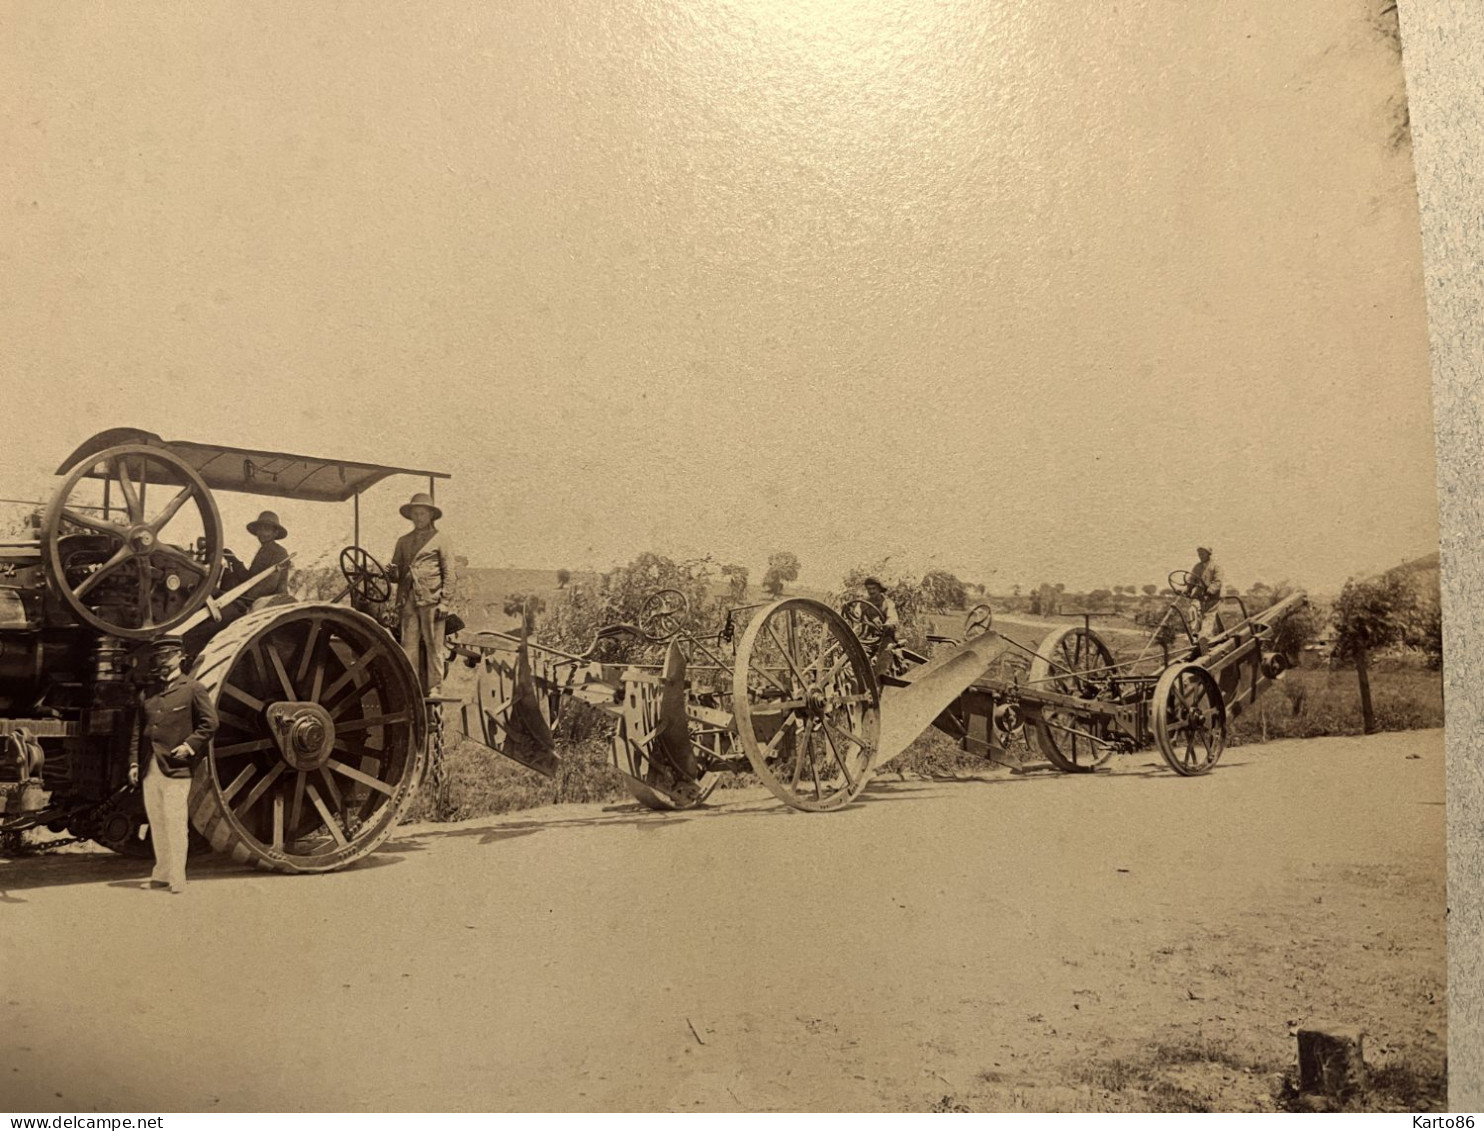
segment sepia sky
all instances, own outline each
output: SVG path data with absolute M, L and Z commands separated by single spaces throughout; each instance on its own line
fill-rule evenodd
M 948 569 L 996 588 L 1058 580 L 1072 587 L 1154 582 L 1211 543 L 1236 582 L 1292 580 L 1324 591 L 1438 546 L 1418 217 L 1409 150 L 1391 142 L 1403 89 L 1399 62 L 1360 0 L 1234 5 L 943 0 L 659 0 L 66 6 L 11 3 L 0 17 L 0 381 L 8 404 L 0 496 L 46 491 L 58 461 L 95 430 L 128 424 L 176 437 L 443 469 L 445 524 L 475 565 L 604 568 L 644 550 L 763 566 L 769 550 L 793 550 L 803 562 L 800 584 L 828 588 L 852 565 Z M 305 559 L 349 535 L 349 508 L 279 505 Z M 402 481 L 367 499 L 364 545 L 384 557 L 402 526 L 394 507 L 420 484 Z M 274 501 L 223 497 L 223 511 L 237 526 Z

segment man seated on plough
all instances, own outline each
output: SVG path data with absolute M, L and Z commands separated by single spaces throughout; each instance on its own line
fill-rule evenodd
M 887 595 L 885 588 L 880 580 L 874 577 L 867 577 L 863 583 L 866 594 L 866 602 L 881 612 L 881 620 L 879 626 L 880 642 L 878 655 L 883 654 L 891 656 L 895 660 L 900 661 L 903 645 L 899 637 L 901 625 L 898 609 L 891 597 Z

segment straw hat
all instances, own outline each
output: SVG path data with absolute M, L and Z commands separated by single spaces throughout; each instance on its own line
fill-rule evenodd
M 425 507 L 432 511 L 434 521 L 442 518 L 443 511 L 435 505 L 431 496 L 425 492 L 419 492 L 414 495 L 411 500 L 400 508 L 400 513 L 404 518 L 411 519 L 411 509 L 418 506 Z
M 267 527 L 271 529 L 273 539 L 280 540 L 286 538 L 288 534 L 287 530 L 282 526 L 276 513 L 265 509 L 255 521 L 246 525 L 247 532 L 257 535 L 260 527 Z

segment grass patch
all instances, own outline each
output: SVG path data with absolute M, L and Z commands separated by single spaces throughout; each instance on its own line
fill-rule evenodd
M 1354 670 L 1296 669 L 1287 673 L 1248 710 L 1233 722 L 1228 739 L 1234 745 L 1280 739 L 1362 734 L 1363 730 L 1358 683 Z M 1397 731 L 1443 727 L 1443 695 L 1441 674 L 1413 666 L 1390 665 L 1376 668 L 1371 674 L 1372 699 L 1380 731 Z
M 1286 1072 L 1276 1099 L 1280 1111 L 1324 1111 L 1373 1113 L 1388 1112 L 1441 1112 L 1447 1110 L 1447 1087 L 1446 1068 L 1423 1066 L 1407 1058 L 1367 1069 L 1366 1088 L 1342 1104 L 1321 1096 L 1305 1096 L 1298 1091 L 1296 1068 Z

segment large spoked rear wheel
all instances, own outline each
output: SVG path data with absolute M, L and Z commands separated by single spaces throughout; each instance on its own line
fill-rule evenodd
M 1162 674 L 1155 687 L 1153 709 L 1153 728 L 1160 751 L 1171 769 L 1183 776 L 1197 776 L 1209 772 L 1218 762 L 1225 748 L 1227 732 L 1227 713 L 1217 680 L 1197 663 L 1174 664 Z
M 216 850 L 263 869 L 293 873 L 334 871 L 367 855 L 391 835 L 417 784 L 425 754 L 426 714 L 416 675 L 394 639 L 370 617 L 338 605 L 316 604 L 264 609 L 235 621 L 205 647 L 191 673 L 208 688 L 222 720 L 210 756 L 197 767 L 191 793 L 191 821 Z
M 810 811 L 829 811 L 847 806 L 865 786 L 879 737 L 879 689 L 865 649 L 842 617 L 824 604 L 803 598 L 785 598 L 757 612 L 742 638 L 733 675 L 732 708 L 740 740 L 754 771 L 774 795 L 792 807 Z
M 1031 664 L 1028 676 L 1028 687 L 1092 701 L 1099 695 L 1098 683 L 1105 683 L 1112 674 L 1114 659 L 1108 646 L 1094 631 L 1084 625 L 1071 625 L 1055 630 L 1043 639 Z M 1090 773 L 1106 761 L 1112 752 L 1105 723 L 1069 712 L 1047 708 L 1032 724 L 1037 746 L 1045 758 L 1064 773 Z

